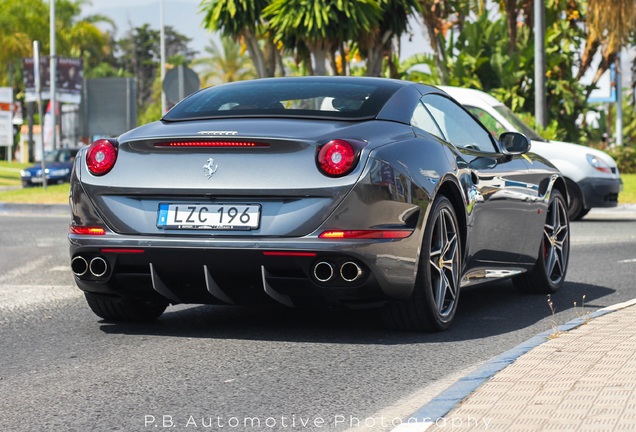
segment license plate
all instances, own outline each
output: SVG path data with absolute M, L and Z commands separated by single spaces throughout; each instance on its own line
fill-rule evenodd
M 183 203 L 179 204 L 161 203 L 158 212 L 157 227 L 164 229 L 198 229 L 221 230 L 252 230 L 259 228 L 261 207 L 257 204 L 195 204 Z

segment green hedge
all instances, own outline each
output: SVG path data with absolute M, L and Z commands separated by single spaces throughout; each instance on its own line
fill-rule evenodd
M 604 150 L 614 158 L 618 166 L 620 173 L 628 174 L 632 174 L 636 173 L 636 151 L 633 147 L 625 146 L 619 146 Z

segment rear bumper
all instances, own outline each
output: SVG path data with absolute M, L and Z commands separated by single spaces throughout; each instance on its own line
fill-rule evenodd
M 584 201 L 584 208 L 605 207 L 614 207 L 618 205 L 618 196 L 623 184 L 621 178 L 613 179 L 591 178 L 586 178 L 577 183 L 581 189 Z
M 95 237 L 70 234 L 70 258 L 83 257 L 89 265 L 96 256 L 108 263 L 105 275 L 97 276 L 87 269 L 84 274 L 74 276 L 78 287 L 87 292 L 133 297 L 156 292 L 174 303 L 229 304 L 247 304 L 273 300 L 291 306 L 312 306 L 324 303 L 344 305 L 348 307 L 374 305 L 390 299 L 403 299 L 410 296 L 415 282 L 416 257 L 408 255 L 416 252 L 416 234 L 401 240 L 381 240 L 333 241 L 314 238 L 288 239 L 265 241 L 246 240 L 139 238 L 111 234 Z M 319 280 L 314 271 L 317 263 L 326 263 L 333 268 L 333 276 L 326 281 Z M 344 263 L 355 263 L 362 273 L 352 281 L 352 277 L 342 276 L 341 271 Z

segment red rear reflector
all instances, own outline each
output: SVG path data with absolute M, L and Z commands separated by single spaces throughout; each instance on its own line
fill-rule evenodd
M 154 147 L 183 147 L 216 148 L 244 148 L 265 147 L 269 147 L 270 145 L 265 143 L 247 142 L 219 141 L 184 141 L 182 142 L 166 142 L 156 143 Z
M 318 238 L 329 239 L 400 239 L 408 237 L 412 234 L 412 230 L 344 230 L 342 231 L 334 230 L 332 231 L 326 231 L 320 234 Z
M 277 251 L 266 251 L 262 253 L 265 256 L 273 256 L 296 257 L 313 257 L 317 256 L 317 252 L 309 252 Z
M 133 254 L 144 253 L 144 249 L 119 248 L 102 248 L 101 251 L 103 253 L 126 253 Z
M 75 226 L 71 225 L 69 229 L 71 234 L 86 235 L 105 235 L 105 229 L 101 227 L 91 227 L 79 226 Z

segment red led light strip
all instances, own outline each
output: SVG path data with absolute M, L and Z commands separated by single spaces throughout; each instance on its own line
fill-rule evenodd
M 144 249 L 123 248 L 102 248 L 101 251 L 103 253 L 124 253 L 135 254 L 144 253 Z
M 172 142 L 155 143 L 155 147 L 188 147 L 211 148 L 240 148 L 269 147 L 270 145 L 265 143 L 247 142 L 219 141 L 185 141 L 181 142 L 176 141 Z

